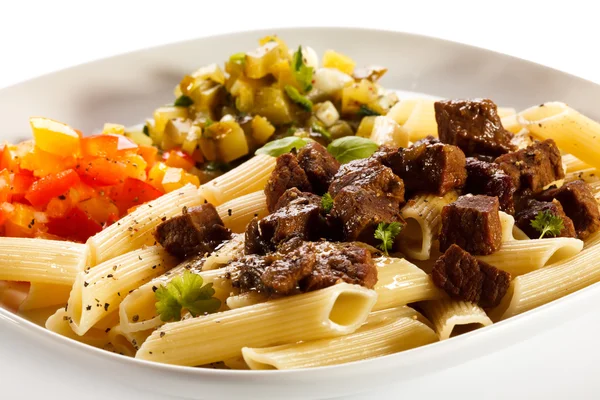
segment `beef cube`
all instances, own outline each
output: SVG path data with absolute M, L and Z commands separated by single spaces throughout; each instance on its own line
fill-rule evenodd
M 271 295 L 289 295 L 321 289 L 343 282 L 361 285 L 372 289 L 377 281 L 377 269 L 372 260 L 369 251 L 363 247 L 353 243 L 315 242 L 304 242 L 297 237 L 283 244 L 276 253 L 270 253 L 265 256 L 246 256 L 231 263 L 239 271 L 233 282 L 234 287 L 240 288 L 242 292 L 249 291 L 256 291 Z
M 394 169 L 393 165 L 399 165 L 401 162 L 402 155 L 401 153 L 402 149 L 388 145 L 382 145 L 376 152 L 372 154 L 370 158 L 378 161 L 385 166 Z
M 325 147 L 315 142 L 311 142 L 302 148 L 298 153 L 297 158 L 300 166 L 305 172 L 314 192 L 319 195 L 323 195 L 328 189 L 332 181 L 340 166 L 339 162 L 329 153 Z
M 583 240 L 600 228 L 600 215 L 597 203 L 589 185 L 581 180 L 565 183 L 562 187 L 549 189 L 541 193 L 538 197 L 539 200 L 548 201 L 555 199 L 559 201 L 566 215 L 572 220 L 577 233 L 577 237 Z
M 344 241 L 352 241 L 356 240 L 375 245 L 377 242 L 373 236 L 378 224 L 383 222 L 388 223 L 395 222 L 404 223 L 400 213 L 400 203 L 394 198 L 379 194 L 371 190 L 366 190 L 356 186 L 352 185 L 343 188 L 334 199 L 334 204 L 330 214 L 331 218 L 338 221 L 342 227 Z
M 513 134 L 503 128 L 500 118 L 497 113 L 497 107 L 490 99 L 478 99 L 474 100 L 455 100 L 439 101 L 434 104 L 439 138 L 444 143 L 458 146 L 468 156 L 480 154 L 485 155 L 498 156 L 517 149 L 511 142 Z
M 258 224 L 261 240 L 265 243 L 270 243 L 272 247 L 277 245 L 292 238 L 297 237 L 303 240 L 311 240 L 318 239 L 322 231 L 323 222 L 320 211 L 321 207 L 321 198 L 311 193 L 301 192 L 294 188 L 285 192 L 280 198 L 274 212 L 260 220 Z
M 265 190 L 267 205 L 269 212 L 273 211 L 277 202 L 286 190 L 295 187 L 302 191 L 308 192 L 312 191 L 312 187 L 304 170 L 301 168 L 295 155 L 287 153 L 277 157 L 276 166 L 269 179 L 266 185 Z
M 511 278 L 510 274 L 482 261 L 478 260 L 470 254 L 456 245 L 451 245 L 436 262 L 432 270 L 432 279 L 435 285 L 442 289 L 452 298 L 472 302 L 484 308 L 494 307 L 498 305 L 508 290 Z
M 403 179 L 406 192 L 413 193 L 430 193 L 442 196 L 455 189 L 462 187 L 466 182 L 465 156 L 461 149 L 452 145 L 446 145 L 427 138 L 417 142 L 412 146 L 401 150 L 401 163 L 392 166 L 392 171 Z
M 483 195 L 467 195 L 460 197 L 454 202 L 443 207 L 441 216 L 442 226 L 439 240 L 441 252 L 447 250 L 452 244 L 456 244 L 470 253 L 477 255 L 488 255 L 500 249 L 502 238 L 502 228 L 499 216 L 499 202 L 497 198 Z
M 565 213 L 559 201 L 554 200 L 550 202 L 543 202 L 532 199 L 530 199 L 527 203 L 526 207 L 515 215 L 515 223 L 521 230 L 531 238 L 536 239 L 542 234 L 531 226 L 531 222 L 535 219 L 538 214 L 542 212 L 548 212 L 562 219 L 563 223 L 563 228 L 557 236 L 562 237 L 577 237 L 573 222 Z
M 210 253 L 222 242 L 231 238 L 231 231 L 223 226 L 223 223 L 215 208 L 212 204 L 208 203 L 197 207 L 189 208 L 184 208 L 182 215 L 171 218 L 158 225 L 154 233 L 156 240 L 171 254 L 182 259 L 200 254 Z
M 400 204 L 404 204 L 404 185 L 402 180 L 389 168 L 383 165 L 377 160 L 369 158 L 365 159 L 355 160 L 341 166 L 329 188 L 330 195 L 334 198 L 344 187 L 352 185 L 366 190 L 370 190 L 382 196 L 392 198 Z
M 254 217 L 247 226 L 245 233 L 244 251 L 246 255 L 256 254 L 263 255 L 270 251 L 274 250 L 274 246 L 269 242 L 264 240 L 261 234 L 259 226 L 259 217 Z
M 501 210 L 512 215 L 515 211 L 514 204 L 514 194 L 516 189 L 511 178 L 497 164 L 490 162 L 482 161 L 475 158 L 467 158 L 466 163 L 467 177 L 464 189 L 465 193 L 477 194 L 498 197 Z
M 561 179 L 565 176 L 562 164 L 560 152 L 555 143 L 552 139 L 548 139 L 543 142 L 537 142 L 524 149 L 498 157 L 495 161 L 506 174 L 510 176 L 517 191 L 522 192 L 528 190 L 535 194 L 543 190 L 544 187 L 557 180 Z

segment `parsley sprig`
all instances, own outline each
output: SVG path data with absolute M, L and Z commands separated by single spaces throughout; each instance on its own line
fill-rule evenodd
M 564 224 L 562 218 L 558 216 L 547 210 L 539 212 L 536 216 L 535 219 L 531 221 L 530 225 L 539 232 L 541 233 L 539 239 L 542 239 L 546 234 L 550 234 L 555 237 L 559 235 L 564 228 Z
M 334 201 L 332 197 L 329 193 L 325 193 L 322 198 L 321 201 L 321 205 L 324 211 L 328 214 L 331 210 L 334 204 Z
M 393 246 L 394 240 L 398 234 L 399 234 L 403 227 L 399 222 L 394 222 L 390 223 L 379 223 L 376 230 L 374 235 L 375 239 L 381 240 L 381 244 L 376 246 L 387 255 L 388 255 Z
M 203 286 L 203 279 L 200 275 L 185 271 L 183 275 L 174 278 L 164 286 L 162 284 L 155 292 L 155 297 L 157 301 L 155 304 L 157 312 L 163 322 L 174 321 L 180 321 L 183 308 L 188 311 L 195 317 L 207 313 L 214 313 L 219 309 L 221 304 L 220 300 L 213 297 L 215 293 L 212 282 Z

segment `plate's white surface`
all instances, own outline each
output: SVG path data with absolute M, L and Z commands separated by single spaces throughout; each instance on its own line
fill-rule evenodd
M 394 398 L 445 392 L 444 388 L 459 391 L 481 390 L 485 385 L 469 385 L 474 378 L 488 383 L 489 390 L 480 394 L 486 398 L 512 394 L 519 398 L 519 385 L 540 386 L 536 394 L 548 396 L 566 389 L 572 394 L 588 394 L 599 385 L 596 380 L 588 380 L 599 352 L 595 348 L 595 331 L 577 330 L 591 318 L 599 319 L 600 287 L 591 287 L 567 298 L 497 325 L 442 343 L 384 358 L 332 368 L 292 372 L 244 373 L 182 369 L 137 362 L 72 343 L 36 328 L 0 310 L 0 346 L 1 384 L 17 383 L 25 370 L 36 377 L 27 379 L 30 385 L 49 381 L 48 393 L 67 394 L 83 390 L 99 393 L 123 385 L 117 397 L 146 398 L 159 394 L 176 394 L 186 398 L 304 398 L 341 396 L 363 391 L 372 391 L 395 382 Z M 600 110 L 596 109 L 600 88 L 592 83 L 540 66 L 486 51 L 444 41 L 396 33 L 352 30 L 295 29 L 279 31 L 290 44 L 311 44 L 319 53 L 329 47 L 350 54 L 361 64 L 374 63 L 387 66 L 390 70 L 383 83 L 390 87 L 448 97 L 490 97 L 503 106 L 523 107 L 549 100 L 564 101 L 595 119 L 600 119 Z M 172 101 L 172 88 L 182 75 L 201 65 L 226 58 L 229 54 L 252 47 L 264 31 L 190 41 L 107 59 L 50 75 L 0 91 L 3 121 L 3 139 L 13 140 L 30 135 L 27 118 L 31 115 L 42 115 L 65 121 L 79 129 L 89 131 L 109 121 L 129 124 L 139 122 L 160 103 Z M 573 338 L 550 346 L 537 338 L 551 328 L 575 330 L 572 334 L 559 336 Z M 567 388 L 557 381 L 566 365 L 570 368 Z M 510 387 L 492 389 L 499 382 L 508 382 Z M 589 343 L 589 351 L 581 352 L 581 343 Z M 490 354 L 510 345 L 514 346 L 500 353 Z M 585 386 L 572 386 L 579 381 L 585 380 Z M 546 386 L 546 374 L 553 382 Z

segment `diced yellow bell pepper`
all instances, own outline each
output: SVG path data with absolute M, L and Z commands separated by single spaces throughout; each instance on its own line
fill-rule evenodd
M 261 145 L 267 142 L 272 135 L 273 135 L 275 131 L 275 127 L 265 118 L 261 116 L 257 115 L 252 119 L 252 136 L 255 140 L 256 144 Z
M 33 131 L 33 135 L 36 146 L 49 153 L 63 157 L 77 155 L 80 151 L 80 137 L 76 131 L 67 125 L 50 119 L 38 117 L 31 117 L 30 122 Z
M 169 167 L 165 163 L 161 162 L 157 162 L 148 172 L 148 182 L 153 186 L 162 191 L 164 190 L 162 186 L 162 181 L 166 172 Z
M 201 91 L 200 91 L 197 102 L 195 102 L 197 109 L 212 110 L 221 102 L 225 95 L 224 87 L 221 85 L 216 85 L 212 87 Z
M 323 67 L 328 68 L 335 68 L 347 74 L 352 75 L 356 64 L 352 59 L 340 53 L 336 52 L 332 50 L 326 50 L 323 56 Z
M 192 174 L 186 172 L 180 168 L 176 168 L 168 167 L 163 177 L 162 182 L 162 186 L 165 192 L 168 193 L 178 189 L 190 183 L 198 187 L 200 184 L 199 178 Z
M 269 72 L 273 65 L 277 63 L 281 58 L 281 50 L 278 43 L 275 41 L 270 41 L 253 51 L 246 54 L 244 66 L 245 75 L 249 77 L 249 78 L 258 79 L 262 78 L 269 74 Z
M 362 136 L 360 137 L 370 138 L 372 133 L 375 122 L 376 116 L 367 116 L 362 119 L 356 133 L 356 136 Z
M 281 58 L 289 59 L 291 58 L 289 52 L 287 44 L 281 39 L 278 36 L 274 35 L 273 36 L 269 35 L 269 36 L 264 37 L 259 40 L 259 45 L 262 46 L 270 42 L 274 42 L 278 43 L 279 47 L 280 53 Z
M 153 142 L 151 138 L 140 131 L 130 131 L 125 133 L 125 136 L 132 140 L 135 143 L 139 145 L 146 146 L 152 146 Z
M 358 83 L 353 84 L 344 88 L 342 92 L 342 114 L 350 114 L 357 113 L 359 110 L 361 105 L 367 105 L 376 101 L 378 97 L 377 88 L 375 84 L 365 79 Z
M 125 133 L 125 126 L 120 124 L 109 123 L 105 123 L 103 129 L 102 134 L 109 134 L 124 135 Z

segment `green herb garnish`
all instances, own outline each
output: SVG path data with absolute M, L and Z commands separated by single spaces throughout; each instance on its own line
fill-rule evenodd
M 288 85 L 284 87 L 285 92 L 292 101 L 297 104 L 306 111 L 311 112 L 313 105 L 311 101 L 306 97 L 301 94 L 295 87 Z
M 204 128 L 206 128 L 215 123 L 214 122 L 211 118 L 206 118 L 206 121 L 204 123 Z
M 308 143 L 312 142 L 312 139 L 294 136 L 287 137 L 269 142 L 255 152 L 255 154 L 264 154 L 269 155 L 275 157 L 289 152 L 293 149 L 299 149 L 303 147 Z
M 247 53 L 241 52 L 240 53 L 236 53 L 230 56 L 229 60 L 234 63 L 237 63 L 243 65 L 245 64 L 246 54 Z
M 181 107 L 188 107 L 193 104 L 193 100 L 188 96 L 184 95 L 180 95 L 176 100 L 175 99 L 174 106 Z
M 299 83 L 305 93 L 312 89 L 313 68 L 307 66 L 304 62 L 302 51 L 302 47 L 300 45 L 297 51 L 293 54 L 292 63 L 292 69 L 297 82 Z
M 550 234 L 555 237 L 559 235 L 564 228 L 564 224 L 562 218 L 558 216 L 547 210 L 546 211 L 542 211 L 537 214 L 534 220 L 531 221 L 530 225 L 539 232 L 541 233 L 539 239 L 542 239 L 546 234 Z
M 394 222 L 390 223 L 379 223 L 376 230 L 374 235 L 375 239 L 381 240 L 382 243 L 376 246 L 381 250 L 387 255 L 391 249 L 392 249 L 395 237 L 399 234 L 403 227 L 399 222 Z
M 149 128 L 148 125 L 144 125 L 143 128 L 142 132 L 147 136 L 150 136 Z
M 311 129 L 315 132 L 316 132 L 322 135 L 326 140 L 330 142 L 332 140 L 332 136 L 330 132 L 323 126 L 320 124 L 315 122 L 314 124 L 313 122 Z
M 325 213 L 329 213 L 334 205 L 334 201 L 332 197 L 329 193 L 325 193 L 322 198 L 321 201 L 321 205 Z
M 230 164 L 214 161 L 209 161 L 204 164 L 203 169 L 209 172 L 226 172 L 230 170 L 231 168 Z
M 348 136 L 339 138 L 330 143 L 327 148 L 330 153 L 341 163 L 346 163 L 353 160 L 366 158 L 372 155 L 380 147 L 375 142 L 369 139 L 357 136 Z
M 380 116 L 381 114 L 365 105 L 361 105 L 357 114 L 362 117 L 369 116 Z
M 164 286 L 162 284 L 155 292 L 155 297 L 157 301 L 155 304 L 157 312 L 160 316 L 161 321 L 165 322 L 172 321 L 179 321 L 181 318 L 182 309 L 189 311 L 191 315 L 195 317 L 207 313 L 214 313 L 219 309 L 221 304 L 220 300 L 213 297 L 215 293 L 212 282 L 204 285 L 202 276 L 190 272 L 186 270 L 182 276 L 178 276 L 174 278 Z

